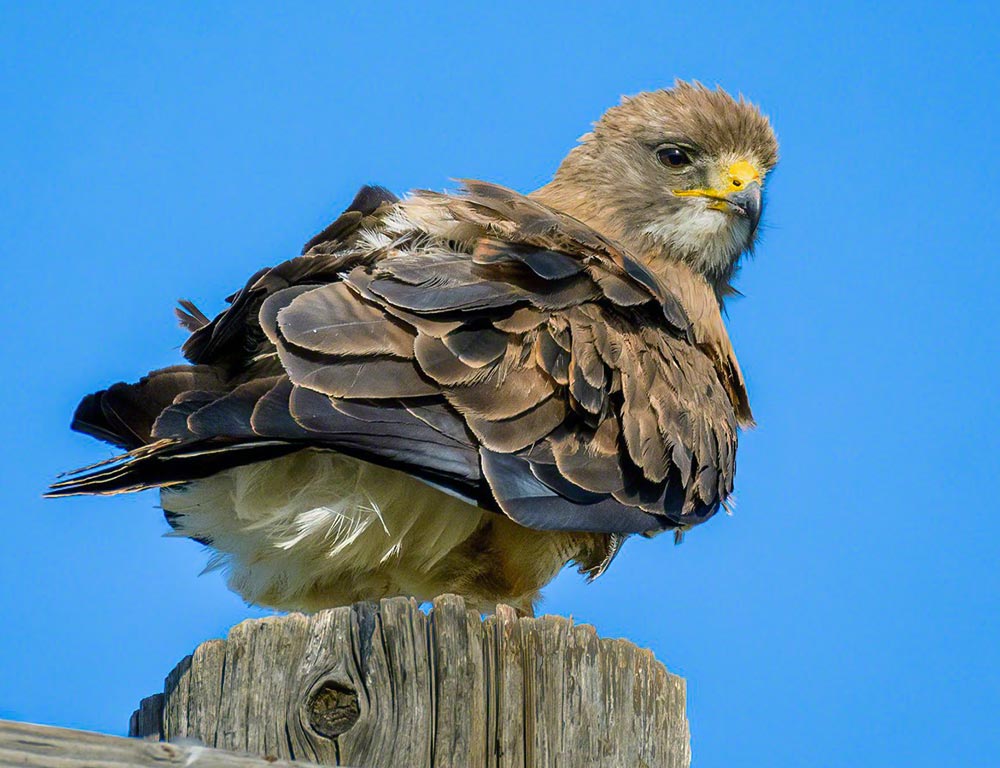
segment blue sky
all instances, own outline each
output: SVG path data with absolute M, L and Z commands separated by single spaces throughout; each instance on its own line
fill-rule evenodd
M 447 187 L 452 177 L 479 177 L 527 190 L 544 183 L 575 139 L 619 96 L 693 77 L 748 94 L 771 115 L 782 143 L 782 162 L 770 182 L 766 237 L 740 279 L 729 322 L 760 426 L 741 440 L 737 512 L 694 531 L 679 548 L 662 539 L 631 542 L 608 574 L 590 587 L 568 572 L 549 588 L 544 609 L 592 623 L 605 635 L 631 637 L 687 679 L 696 766 L 739 766 L 996 765 L 1000 703 L 1000 525 L 993 486 L 1000 468 L 997 317 L 1000 71 L 995 10 L 985 3 L 924 8 L 914 3 L 847 4 L 810 11 L 802 5 L 657 3 L 626 10 L 599 4 L 506 4 L 501 11 L 430 2 L 414 6 L 294 4 L 10 3 L 0 9 L 0 251 L 2 257 L 0 439 L 0 716 L 122 733 L 133 708 L 194 645 L 259 612 L 226 591 L 219 575 L 197 576 L 206 559 L 198 544 L 167 539 L 153 493 L 113 499 L 40 500 L 40 492 L 57 471 L 106 457 L 110 449 L 66 429 L 73 406 L 85 392 L 178 361 L 182 335 L 170 315 L 174 299 L 187 296 L 211 311 L 255 269 L 291 256 L 368 181 L 395 189 Z

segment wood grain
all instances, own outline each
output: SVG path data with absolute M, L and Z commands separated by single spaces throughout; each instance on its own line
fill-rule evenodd
M 455 595 L 436 598 L 428 615 L 412 599 L 396 598 L 329 610 L 310 616 L 296 614 L 243 622 L 232 629 L 226 639 L 205 642 L 167 677 L 163 694 L 145 699 L 131 720 L 130 735 L 149 739 L 181 740 L 281 759 L 376 768 L 685 768 L 691 763 L 683 679 L 669 673 L 650 653 L 624 640 L 599 638 L 594 628 L 561 617 L 521 618 L 507 605 L 483 619 Z
M 0 766 L 16 768 L 163 768 L 289 768 L 291 763 L 271 757 L 264 758 L 222 751 L 195 745 L 143 741 L 90 732 L 0 720 Z M 300 762 L 296 766 L 308 765 Z

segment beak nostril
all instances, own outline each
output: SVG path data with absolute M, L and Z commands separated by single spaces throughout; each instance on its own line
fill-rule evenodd
M 732 182 L 733 186 L 738 187 L 740 187 L 742 183 L 740 180 L 736 179 L 735 178 Z

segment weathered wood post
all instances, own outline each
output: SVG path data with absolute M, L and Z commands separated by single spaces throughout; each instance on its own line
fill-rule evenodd
M 365 768 L 589 768 L 687 768 L 690 757 L 684 680 L 670 673 L 648 652 L 626 641 L 599 638 L 593 628 L 560 617 L 520 618 L 506 605 L 485 619 L 468 610 L 460 597 L 445 596 L 436 600 L 428 616 L 412 600 L 398 598 L 325 611 L 309 617 L 298 614 L 243 622 L 232 629 L 226 639 L 205 642 L 167 677 L 164 692 L 144 700 L 132 718 L 130 735 L 172 741 L 184 740 L 268 757 Z

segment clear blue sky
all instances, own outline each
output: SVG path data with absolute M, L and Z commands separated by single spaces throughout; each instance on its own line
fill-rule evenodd
M 197 577 L 206 557 L 197 544 L 167 539 L 155 495 L 42 502 L 40 492 L 57 471 L 108 456 L 110 449 L 66 429 L 78 396 L 180 359 L 172 302 L 186 296 L 211 310 L 254 269 L 287 258 L 349 200 L 358 184 L 442 188 L 454 177 L 480 177 L 526 190 L 545 182 L 574 140 L 621 94 L 668 85 L 677 75 L 744 91 L 771 115 L 782 143 L 782 161 L 771 183 L 765 240 L 743 273 L 729 320 L 760 426 L 741 440 L 736 516 L 717 518 L 675 547 L 666 539 L 632 542 L 608 574 L 591 587 L 567 572 L 548 591 L 545 607 L 650 647 L 687 681 L 696 766 L 988 766 L 1000 752 L 1000 567 L 997 314 L 1000 84 L 996 9 L 985 2 L 922 10 L 919 3 L 857 3 L 819 10 L 754 3 L 650 3 L 641 9 L 533 2 L 491 11 L 446 4 L 354 4 L 351 11 L 299 4 L 9 3 L 0 8 L 0 355 L 5 373 L 0 388 L 0 716 L 122 733 L 134 704 L 198 643 L 261 611 L 241 605 L 216 574 Z

